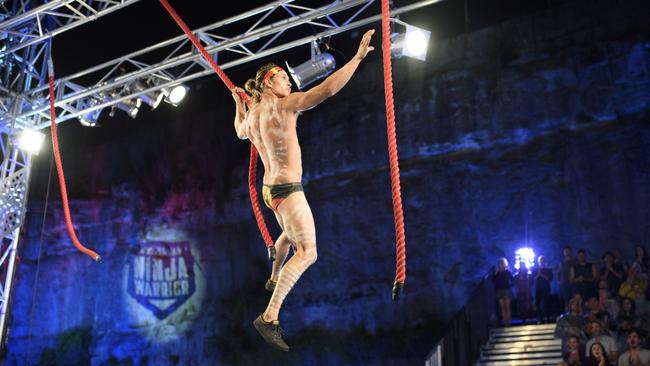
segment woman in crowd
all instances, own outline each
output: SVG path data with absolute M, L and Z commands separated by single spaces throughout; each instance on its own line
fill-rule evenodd
M 500 258 L 497 267 L 494 272 L 492 278 L 495 288 L 496 296 L 499 306 L 500 313 L 504 326 L 510 326 L 511 322 L 511 301 L 513 297 L 512 291 L 513 281 L 513 276 L 508 267 L 508 262 L 506 258 Z
M 608 366 L 609 364 L 606 352 L 603 346 L 599 342 L 594 342 L 591 346 L 589 352 L 589 356 L 586 363 L 587 366 Z

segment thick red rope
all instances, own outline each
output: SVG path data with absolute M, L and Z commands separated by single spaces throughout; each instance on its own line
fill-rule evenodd
M 50 103 L 51 125 L 51 129 L 53 146 L 53 150 L 59 182 L 66 224 L 70 237 L 74 245 L 78 250 L 92 258 L 97 262 L 101 262 L 101 258 L 100 255 L 82 245 L 78 239 L 74 230 L 70 213 L 65 179 L 59 148 L 56 121 L 55 103 L 54 82 L 53 67 L 51 61 L 49 61 L 49 85 Z
M 260 231 L 267 248 L 274 248 L 274 243 L 270 235 L 266 226 L 259 204 L 256 186 L 256 176 L 258 153 L 254 145 L 251 143 L 248 181 L 249 185 L 249 193 L 255 217 Z M 200 52 L 229 90 L 233 90 L 235 86 L 224 72 L 216 63 L 213 58 L 204 48 L 199 41 L 176 12 L 166 0 L 160 0 L 161 3 L 176 22 L 189 38 L 194 45 Z M 239 93 L 250 109 L 251 103 L 250 97 L 245 93 Z
M 387 131 L 389 154 L 392 198 L 396 238 L 396 271 L 395 286 L 393 290 L 393 299 L 397 299 L 406 278 L 406 257 L 405 240 L 404 221 L 401 197 L 399 164 L 397 146 L 394 108 L 390 40 L 389 0 L 382 0 L 381 6 L 382 12 L 382 48 L 384 79 L 386 113 L 387 119 Z

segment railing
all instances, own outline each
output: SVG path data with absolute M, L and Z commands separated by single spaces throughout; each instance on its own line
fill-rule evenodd
M 494 295 L 494 288 L 491 280 L 492 270 L 486 274 L 472 294 L 465 306 L 457 312 L 447 326 L 447 331 L 437 343 L 425 361 L 425 366 L 445 366 L 472 365 L 480 357 L 480 347 L 487 342 L 489 335 L 489 328 L 490 324 L 496 316 L 496 303 Z

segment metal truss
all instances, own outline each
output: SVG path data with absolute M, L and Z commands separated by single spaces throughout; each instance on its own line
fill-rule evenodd
M 11 303 L 10 299 L 13 289 L 13 277 L 16 266 L 16 255 L 19 243 L 20 230 L 25 217 L 26 211 L 29 177 L 31 169 L 31 156 L 19 150 L 13 141 L 16 136 L 5 129 L 0 132 L 0 147 L 5 158 L 0 168 L 0 229 L 2 233 L 2 241 L 0 247 L 0 349 L 4 347 L 4 343 L 7 339 L 6 334 Z
M 4 56 L 15 52 L 28 46 L 40 43 L 56 35 L 108 14 L 139 1 L 140 0 L 53 0 L 32 9 L 30 5 L 36 1 L 33 0 L 21 0 L 13 2 L 13 9 L 6 8 L 4 1 L 0 7 L 0 33 L 6 44 L 0 51 L 0 59 Z
M 375 0 L 338 0 L 317 9 L 299 5 L 299 1 L 281 0 L 193 31 L 209 53 L 220 60 L 219 64 L 224 69 L 239 65 L 378 21 L 381 15 L 369 16 L 378 10 L 368 8 Z M 102 109 L 121 103 L 131 103 L 138 98 L 171 86 L 209 75 L 213 72 L 185 36 L 182 35 L 55 81 L 56 105 L 59 109 L 56 119 L 60 122 L 94 113 L 100 113 Z M 0 114 L 0 124 L 15 120 L 20 128 L 42 129 L 50 125 L 50 117 L 48 111 L 48 85 L 43 78 L 41 85 L 24 93 L 16 115 Z M 442 0 L 426 0 L 392 11 L 393 16 L 430 5 Z M 246 32 L 233 36 L 226 36 L 232 33 L 232 28 L 240 29 L 250 23 Z M 151 64 L 152 54 L 167 54 L 161 61 Z M 269 24 L 264 23 L 271 15 L 283 18 Z M 39 77 L 45 76 L 41 68 Z M 35 69 L 33 79 L 37 78 Z

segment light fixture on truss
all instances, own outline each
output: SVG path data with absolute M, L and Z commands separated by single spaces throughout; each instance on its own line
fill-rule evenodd
M 336 67 L 335 59 L 330 53 L 322 53 L 315 41 L 311 41 L 311 59 L 293 68 L 286 62 L 285 62 L 290 75 L 298 88 L 300 90 L 318 80 L 326 77 L 332 73 Z
M 157 108 L 165 97 L 165 93 L 162 91 L 155 91 L 147 93 L 142 94 L 138 97 L 146 104 L 150 106 L 152 110 Z M 136 81 L 133 85 L 134 90 L 138 92 L 142 92 L 148 88 L 148 83 L 144 83 L 140 81 Z
M 45 135 L 41 133 L 34 130 L 28 129 L 23 129 L 18 136 L 18 144 L 19 148 L 26 152 L 34 155 L 38 155 L 44 141 Z
M 137 99 L 133 100 L 129 100 L 122 102 L 117 103 L 111 110 L 110 117 L 114 117 L 114 113 L 115 109 L 119 109 L 127 113 L 130 117 L 135 119 L 139 111 L 142 101 L 141 99 Z
M 394 58 L 400 58 L 405 56 L 417 59 L 422 61 L 426 60 L 428 45 L 431 33 L 430 31 L 417 27 L 413 26 L 395 18 L 391 18 L 392 22 L 403 26 L 406 28 L 404 33 L 395 33 L 391 34 L 391 56 Z

